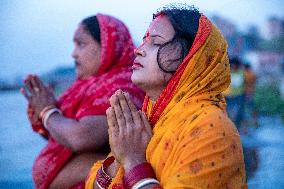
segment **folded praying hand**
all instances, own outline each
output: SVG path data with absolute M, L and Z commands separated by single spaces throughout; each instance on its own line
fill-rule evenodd
M 146 149 L 149 142 L 152 136 L 152 129 L 150 124 L 146 116 L 143 112 L 137 110 L 135 106 L 131 100 L 129 94 L 118 90 L 110 99 L 111 107 L 107 111 L 107 118 L 109 129 L 108 128 L 109 136 L 109 140 L 111 148 L 112 153 L 117 161 L 121 164 L 126 172 L 130 170 L 137 165 L 146 162 Z

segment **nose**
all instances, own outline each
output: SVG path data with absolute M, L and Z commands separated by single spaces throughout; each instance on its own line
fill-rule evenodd
M 71 54 L 71 56 L 75 59 L 77 59 L 78 58 L 78 54 L 75 46 Z
M 141 47 L 141 44 L 140 46 L 134 49 L 134 52 L 135 56 L 140 56 L 145 57 L 146 55 L 145 49 L 144 51 Z

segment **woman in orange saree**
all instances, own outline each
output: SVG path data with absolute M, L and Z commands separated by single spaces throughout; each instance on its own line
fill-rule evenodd
M 33 180 L 37 189 L 68 188 L 84 188 L 84 182 L 88 172 L 92 165 L 96 160 L 105 158 L 109 150 L 108 144 L 107 125 L 105 111 L 110 105 L 108 99 L 116 90 L 121 89 L 128 91 L 135 99 L 135 104 L 140 108 L 145 94 L 131 82 L 132 67 L 134 57 L 132 40 L 127 28 L 121 21 L 111 16 L 100 14 L 96 15 L 85 19 L 79 24 L 74 36 L 74 50 L 72 54 L 76 65 L 77 79 L 65 93 L 57 101 L 54 96 L 36 76 L 30 75 L 25 82 L 26 90 L 22 89 L 23 94 L 25 95 L 30 105 L 29 114 L 33 129 L 40 134 L 48 137 L 48 142 L 36 159 L 33 166 Z
M 142 112 L 135 108 L 127 92 L 117 91 L 110 99 L 111 106 L 107 111 L 109 130 L 109 140 L 111 148 L 111 153 L 108 158 L 95 164 L 90 171 L 86 184 L 86 189 L 101 188 L 182 188 L 203 189 L 207 188 L 218 189 L 242 189 L 247 188 L 242 147 L 237 129 L 227 115 L 225 99 L 222 93 L 230 84 L 230 68 L 227 53 L 227 43 L 220 32 L 207 18 L 192 7 L 168 7 L 158 12 L 155 16 L 147 31 L 143 43 L 135 50 L 136 57 L 133 68 L 132 81 L 146 92 Z M 147 78 L 142 76 L 148 74 Z

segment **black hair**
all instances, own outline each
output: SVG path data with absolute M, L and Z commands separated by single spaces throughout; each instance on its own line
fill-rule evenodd
M 230 64 L 232 65 L 241 66 L 242 62 L 241 61 L 238 57 L 234 57 L 230 58 Z
M 188 53 L 192 45 L 197 33 L 199 25 L 199 20 L 201 16 L 200 12 L 193 6 L 189 6 L 185 4 L 171 4 L 158 10 L 156 14 L 153 15 L 153 19 L 154 19 L 161 15 L 166 15 L 169 20 L 174 28 L 175 32 L 174 38 L 170 41 L 160 46 L 157 56 L 157 61 L 161 69 L 165 72 L 170 73 L 174 73 L 178 67 L 180 63 L 181 63 Z
M 244 64 L 245 69 L 250 69 L 251 67 L 251 65 L 249 64 Z
M 98 21 L 96 17 L 97 16 L 91 16 L 89 17 L 88 17 L 82 20 L 82 23 L 86 30 L 90 33 L 94 40 L 95 40 L 100 44 L 101 44 L 100 31 L 100 29 Z

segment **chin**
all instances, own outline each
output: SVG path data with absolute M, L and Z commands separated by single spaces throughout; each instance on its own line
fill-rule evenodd
M 77 72 L 76 73 L 76 78 L 81 79 L 82 76 L 80 76 L 82 75 Z
M 145 80 L 145 77 L 141 77 L 137 74 L 136 76 L 136 74 L 132 74 L 131 78 L 132 84 L 133 82 L 136 86 L 144 91 L 145 87 L 145 83 L 146 85 L 144 78 Z
M 141 77 L 138 76 L 140 75 L 133 73 L 132 72 L 131 79 L 131 80 L 135 85 L 140 86 L 139 84 L 143 83 L 143 81 L 141 81 Z
M 84 75 L 81 73 L 77 71 L 76 73 L 76 77 L 79 79 L 84 79 Z

